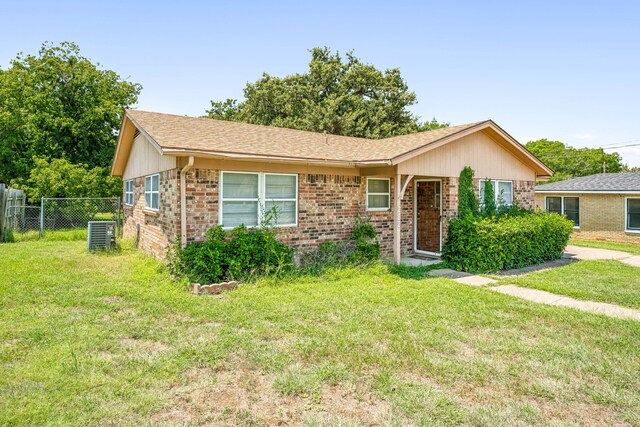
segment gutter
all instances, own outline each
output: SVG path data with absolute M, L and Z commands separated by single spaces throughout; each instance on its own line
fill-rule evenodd
M 332 165 L 345 165 L 354 167 L 370 165 L 391 166 L 393 160 L 387 159 L 360 161 L 350 161 L 327 159 L 308 158 L 302 157 L 272 156 L 268 155 L 252 154 L 198 150 L 171 148 L 163 148 L 161 153 L 164 155 L 173 156 L 185 155 L 203 157 L 209 156 L 215 158 L 224 158 L 244 160 L 262 160 L 283 161 L 297 163 Z
M 187 219 L 186 196 L 186 175 L 193 167 L 195 158 L 193 156 L 189 156 L 187 164 L 182 169 L 180 173 L 180 204 L 181 226 L 181 247 L 185 248 L 187 241 Z

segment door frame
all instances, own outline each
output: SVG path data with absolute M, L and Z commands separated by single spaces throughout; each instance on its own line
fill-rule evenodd
M 426 178 L 422 179 L 414 179 L 413 192 L 414 190 L 413 205 L 413 220 L 414 224 L 413 231 L 413 248 L 415 253 L 422 254 L 440 256 L 442 249 L 442 216 L 443 208 L 442 203 L 443 195 L 442 178 Z M 440 191 L 439 234 L 439 250 L 436 252 L 425 251 L 417 249 L 417 229 L 418 225 L 417 218 L 417 182 L 440 182 Z

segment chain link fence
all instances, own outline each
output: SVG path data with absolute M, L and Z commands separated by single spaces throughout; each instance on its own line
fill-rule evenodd
M 120 198 L 41 198 L 41 206 L 15 206 L 7 207 L 5 216 L 4 233 L 13 239 L 32 238 L 39 238 L 51 232 L 81 231 L 86 234 L 89 221 L 116 221 L 117 229 L 121 230 L 121 221 L 122 215 Z
M 88 221 L 115 221 L 120 229 L 120 198 L 43 198 L 41 203 L 41 228 L 42 234 L 54 230 L 65 230 L 81 228 L 87 228 Z

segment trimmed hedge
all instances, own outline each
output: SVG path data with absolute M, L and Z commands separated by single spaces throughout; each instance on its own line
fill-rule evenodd
M 562 216 L 554 213 L 540 212 L 527 212 L 516 215 L 505 215 L 487 218 L 469 217 L 452 221 L 449 225 L 449 235 L 442 256 L 451 268 L 472 273 L 486 273 L 538 264 L 546 261 L 560 259 L 573 229 L 573 223 Z

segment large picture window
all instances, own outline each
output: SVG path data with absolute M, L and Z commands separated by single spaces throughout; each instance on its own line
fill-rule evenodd
M 272 212 L 276 214 L 271 217 L 277 226 L 297 226 L 297 175 L 289 174 L 283 174 L 232 172 L 222 172 L 222 190 L 220 223 L 226 228 L 232 228 L 242 224 L 249 227 L 258 226 L 265 215 L 270 216 Z
M 634 232 L 640 232 L 640 198 L 626 198 L 626 230 Z
M 481 180 L 479 184 L 479 201 L 482 206 L 484 203 L 484 191 L 486 183 L 491 183 L 493 186 L 495 201 L 496 206 L 511 206 L 513 203 L 513 181 L 493 180 Z
M 134 194 L 134 183 L 132 179 L 125 181 L 125 204 L 129 206 L 133 206 Z
M 390 209 L 390 179 L 386 178 L 381 179 L 377 178 L 367 178 L 366 189 L 366 204 L 367 210 L 371 210 L 373 211 L 377 210 L 381 211 Z
M 156 175 L 145 176 L 145 208 L 153 210 L 159 210 L 159 174 L 154 174 Z
M 579 197 L 549 196 L 545 197 L 545 211 L 550 212 L 557 213 L 562 215 L 566 215 L 568 219 L 573 221 L 576 228 L 580 226 L 580 208 Z

